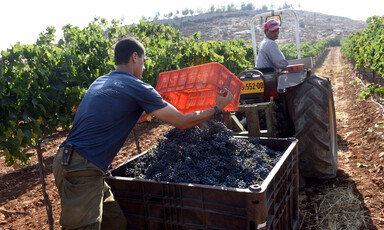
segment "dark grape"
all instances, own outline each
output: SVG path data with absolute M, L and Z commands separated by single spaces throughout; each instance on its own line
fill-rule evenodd
M 147 153 L 133 161 L 128 162 L 125 175 L 130 177 L 180 183 L 190 183 L 241 188 L 246 188 L 253 184 L 261 184 L 278 161 L 283 153 L 269 149 L 265 146 L 259 145 L 259 138 L 241 138 L 233 136 L 232 131 L 227 128 L 224 124 L 215 120 L 208 120 L 208 129 L 202 129 L 197 126 L 187 130 L 182 130 L 175 128 L 170 130 L 161 138 L 159 138 L 157 145 L 151 149 L 147 151 Z

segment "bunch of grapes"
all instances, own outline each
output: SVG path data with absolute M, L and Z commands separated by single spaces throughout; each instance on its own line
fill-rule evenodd
M 203 129 L 196 126 L 190 129 L 182 130 L 175 128 L 171 129 L 161 138 L 159 138 L 157 145 L 142 156 L 126 164 L 126 176 L 136 178 L 179 183 L 189 183 L 240 188 L 246 188 L 254 184 L 261 184 L 276 164 L 283 153 L 271 150 L 265 146 L 259 145 L 259 138 L 243 138 L 235 137 L 232 132 L 222 123 L 215 120 L 207 120 L 208 128 Z

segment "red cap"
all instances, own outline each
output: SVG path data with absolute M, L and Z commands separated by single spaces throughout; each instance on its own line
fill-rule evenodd
M 276 20 L 272 19 L 268 21 L 264 24 L 264 29 L 268 29 L 269 31 L 273 31 L 280 28 L 280 25 Z

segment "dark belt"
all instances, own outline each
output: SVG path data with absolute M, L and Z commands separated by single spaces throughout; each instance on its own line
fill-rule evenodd
M 64 176 L 78 177 L 83 176 L 98 176 L 103 175 L 103 173 L 102 171 L 95 168 L 91 169 L 87 168 L 89 169 L 84 170 L 68 171 L 63 171 L 62 174 Z M 71 159 L 75 158 L 78 159 L 86 160 L 85 158 L 80 155 L 77 151 L 73 149 L 71 153 Z M 64 153 L 64 147 L 62 147 L 58 149 L 58 153 L 57 153 L 59 157 L 63 157 L 63 155 L 59 155 Z M 69 166 L 70 162 L 70 160 L 68 163 Z
M 77 158 L 82 158 L 86 159 L 84 157 L 80 155 L 77 151 L 73 149 L 72 152 L 72 157 Z M 63 154 L 64 148 L 65 147 L 60 147 L 58 150 L 58 154 Z
M 66 143 L 63 147 L 59 149 L 59 153 L 60 151 L 62 154 L 62 159 L 61 163 L 63 166 L 67 166 L 69 165 L 72 158 L 72 157 L 77 158 L 83 158 L 83 157 L 79 155 L 75 149 L 74 149 L 72 144 L 70 143 Z

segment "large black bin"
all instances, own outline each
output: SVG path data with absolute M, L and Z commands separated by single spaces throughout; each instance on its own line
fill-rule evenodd
M 298 190 L 299 184 L 297 140 L 293 138 L 260 138 L 260 143 L 276 151 L 284 152 L 281 158 L 261 185 L 256 185 L 243 189 L 195 184 L 163 182 L 125 177 L 126 165 L 147 153 L 145 152 L 111 170 L 112 175 L 104 178 L 111 187 L 115 197 L 127 217 L 128 229 L 175 229 L 192 230 L 203 229 L 232 230 L 239 229 L 243 230 L 274 229 L 298 229 Z

